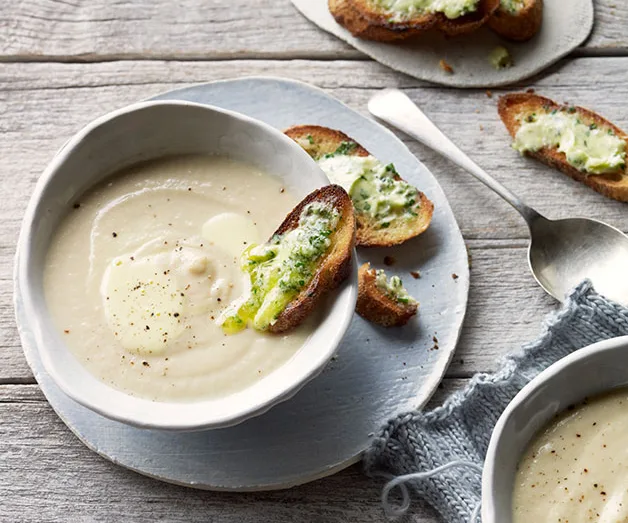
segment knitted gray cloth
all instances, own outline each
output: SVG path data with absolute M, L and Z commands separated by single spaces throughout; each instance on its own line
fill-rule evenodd
M 477 465 L 451 467 L 425 478 L 411 479 L 408 483 L 422 499 L 432 506 L 445 523 L 468 523 L 479 506 L 481 495 L 481 468 L 493 429 L 502 411 L 521 388 L 539 373 L 554 362 L 576 350 L 601 340 L 628 334 L 628 309 L 607 300 L 596 293 L 588 282 L 584 282 L 573 291 L 561 310 L 547 318 L 543 332 L 538 340 L 525 346 L 519 351 L 506 357 L 497 365 L 498 371 L 493 374 L 477 374 L 463 391 L 454 394 L 440 407 L 430 412 L 410 412 L 389 421 L 363 459 L 368 474 L 392 477 L 427 472 L 453 462 L 466 462 Z M 394 511 L 388 502 L 386 488 L 383 497 L 384 505 L 389 514 L 402 514 L 410 503 L 403 481 L 398 480 L 404 495 L 404 503 L 400 510 Z

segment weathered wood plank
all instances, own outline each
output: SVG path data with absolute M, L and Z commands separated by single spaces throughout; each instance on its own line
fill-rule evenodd
M 38 386 L 34 384 L 22 385 L 15 385 L 0 385 L 0 404 L 9 403 L 15 404 L 32 403 L 39 403 L 46 402 L 45 397 Z
M 3 2 L 0 8 L 0 57 L 6 60 L 68 60 L 91 61 L 118 59 L 219 59 L 253 57 L 260 58 L 360 58 L 361 54 L 339 40 L 320 30 L 299 14 L 287 0 L 261 0 L 253 4 L 244 0 L 215 0 L 211 2 L 192 0 L 168 1 L 112 2 L 105 0 L 23 0 L 19 2 Z M 625 28 L 628 21 L 628 5 L 616 0 L 596 0 L 596 22 L 593 34 L 580 53 L 626 53 L 628 49 Z
M 4 161 L 0 165 L 0 183 L 12 197 L 0 200 L 0 381 L 30 380 L 31 376 L 23 358 L 13 321 L 11 277 L 13 252 L 21 217 L 35 180 L 58 148 L 73 132 L 99 114 L 179 85 L 248 74 L 279 74 L 313 82 L 362 112 L 371 93 L 386 85 L 398 85 L 420 102 L 432 119 L 481 165 L 549 216 L 581 214 L 606 220 L 628 231 L 628 215 L 623 204 L 611 201 L 574 182 L 509 150 L 507 136 L 495 113 L 495 98 L 488 98 L 484 91 L 460 91 L 428 87 L 404 76 L 391 74 L 379 64 L 352 61 L 338 62 L 303 61 L 285 62 L 240 61 L 236 62 L 127 62 L 88 64 L 5 64 L 0 67 L 0 103 L 4 110 L 0 126 L 0 153 Z M 452 376 L 490 369 L 497 354 L 535 336 L 543 314 L 552 309 L 552 301 L 537 288 L 528 274 L 523 246 L 527 232 L 521 219 L 504 203 L 477 182 L 420 145 L 408 142 L 410 147 L 438 177 L 445 190 L 467 240 L 478 240 L 470 243 L 475 258 L 469 313 Z M 628 128 L 628 111 L 623 101 L 628 98 L 628 85 L 624 80 L 628 58 L 580 58 L 556 70 L 536 83 L 538 90 L 554 98 L 576 100 L 614 118 L 621 125 Z M 601 94 L 597 82 L 602 75 L 608 88 Z M 504 334 L 504 325 L 513 321 L 514 325 Z
M 594 2 L 595 10 L 595 23 L 592 35 L 589 40 L 585 42 L 583 52 L 590 51 L 593 53 L 597 52 L 602 54 L 606 52 L 615 53 L 626 53 L 628 50 L 628 38 L 625 30 L 628 19 L 628 4 L 614 0 L 597 0 Z
M 87 449 L 55 415 L 36 385 L 0 385 L 0 496 L 1 502 L 0 521 L 12 522 L 69 521 L 144 521 L 240 523 L 259 522 L 263 512 L 263 521 L 278 523 L 305 521 L 315 523 L 386 522 L 379 502 L 381 483 L 364 476 L 359 465 L 333 476 L 288 491 L 248 494 L 234 494 L 198 491 L 159 482 L 114 465 Z M 448 394 L 463 387 L 467 380 L 445 380 L 431 404 L 436 406 Z M 416 523 L 434 522 L 430 511 L 415 501 L 411 518 L 404 520 Z
M 19 2 L 4 2 L 0 9 L 0 55 L 21 60 L 62 59 L 75 59 L 89 61 L 114 58 L 131 59 L 141 58 L 212 59 L 239 58 L 249 56 L 261 58 L 290 57 L 334 57 L 338 54 L 357 58 L 361 54 L 319 29 L 300 15 L 287 0 L 259 0 L 253 4 L 242 0 L 215 0 L 211 2 L 184 0 L 175 3 L 166 1 L 117 2 L 82 0 L 67 2 L 63 0 L 28 0 Z

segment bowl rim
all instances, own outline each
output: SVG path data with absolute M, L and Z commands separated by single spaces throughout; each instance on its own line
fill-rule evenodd
M 628 344 L 628 335 L 610 338 L 593 343 L 571 353 L 555 362 L 542 371 L 522 388 L 509 403 L 500 416 L 492 432 L 483 466 L 482 479 L 481 509 L 482 521 L 486 523 L 506 523 L 497 521 L 495 517 L 495 469 L 498 462 L 497 448 L 501 442 L 504 430 L 515 411 L 525 404 L 533 393 L 564 372 L 568 372 L 571 367 L 585 360 L 595 360 L 599 355 L 625 348 Z M 601 395 L 605 391 L 599 391 Z M 615 388 L 611 386 L 608 390 Z
M 65 395 L 81 405 L 107 418 L 140 428 L 174 431 L 193 431 L 229 427 L 266 412 L 276 405 L 289 399 L 323 370 L 334 355 L 352 320 L 357 298 L 357 257 L 355 247 L 352 251 L 350 276 L 335 292 L 334 300 L 344 299 L 347 303 L 343 314 L 333 324 L 323 356 L 299 380 L 288 383 L 279 391 L 263 401 L 221 416 L 200 416 L 194 421 L 181 421 L 177 419 L 144 421 L 138 420 L 131 415 L 120 414 L 106 405 L 88 400 L 70 382 L 51 360 L 52 353 L 44 348 L 48 345 L 42 340 L 43 324 L 33 305 L 36 297 L 29 288 L 27 275 L 31 264 L 30 236 L 35 223 L 36 211 L 41 204 L 44 193 L 75 148 L 97 128 L 122 116 L 154 107 L 190 107 L 200 110 L 222 114 L 246 124 L 256 126 L 275 140 L 284 141 L 297 154 L 309 159 L 309 155 L 297 144 L 277 129 L 262 121 L 237 112 L 210 105 L 180 100 L 149 100 L 134 103 L 99 116 L 83 127 L 62 145 L 37 180 L 22 218 L 14 262 L 13 278 L 15 316 L 21 343 L 39 354 L 45 371 Z M 180 402 L 183 406 L 195 403 L 201 406 L 211 400 Z M 85 369 L 93 379 L 113 390 L 118 390 L 111 387 Z M 329 181 L 321 169 L 321 186 L 328 185 Z M 130 398 L 142 400 L 146 399 L 118 391 Z M 157 404 L 171 404 L 176 402 L 150 402 Z M 70 351 L 69 347 L 63 343 L 66 350 Z M 276 370 L 286 365 L 289 360 Z

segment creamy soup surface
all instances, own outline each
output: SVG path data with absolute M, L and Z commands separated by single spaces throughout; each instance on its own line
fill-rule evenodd
M 163 158 L 131 167 L 109 179 L 83 196 L 59 227 L 48 251 L 44 276 L 45 296 L 52 316 L 71 351 L 90 372 L 109 385 L 130 394 L 159 401 L 191 401 L 225 396 L 242 390 L 265 377 L 293 357 L 314 328 L 314 319 L 286 335 L 271 335 L 248 329 L 234 335 L 225 335 L 218 323 L 221 312 L 234 300 L 248 292 L 248 283 L 239 267 L 240 254 L 249 244 L 265 242 L 297 202 L 281 185 L 280 181 L 246 164 L 219 157 L 190 155 Z
M 622 389 L 605 395 L 596 397 L 568 410 L 557 418 L 534 439 L 519 463 L 513 497 L 513 523 L 628 523 L 628 389 Z

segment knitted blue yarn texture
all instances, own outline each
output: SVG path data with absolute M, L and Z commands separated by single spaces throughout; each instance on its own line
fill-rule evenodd
M 427 504 L 431 505 L 445 523 L 467 523 L 479 505 L 481 497 L 481 468 L 493 429 L 502 411 L 523 386 L 548 366 L 574 351 L 598 341 L 628 334 L 628 309 L 604 298 L 596 293 L 589 282 L 584 282 L 573 291 L 560 311 L 549 316 L 539 339 L 522 347 L 520 351 L 507 356 L 497 365 L 498 371 L 492 374 L 476 374 L 464 390 L 454 394 L 440 407 L 428 412 L 410 412 L 389 421 L 364 457 L 366 473 L 376 476 L 393 477 L 430 471 L 453 462 L 468 462 L 477 467 L 444 467 L 444 471 L 419 479 L 412 479 L 408 484 Z M 401 512 L 409 505 L 407 500 Z

